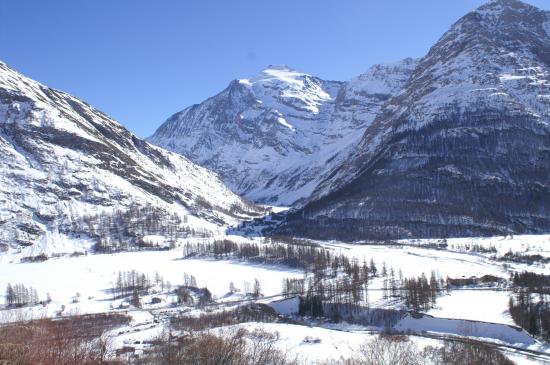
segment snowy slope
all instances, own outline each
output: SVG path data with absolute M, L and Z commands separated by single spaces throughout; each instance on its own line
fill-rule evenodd
M 386 238 L 488 235 L 525 232 L 541 233 L 550 230 L 550 142 L 550 36 L 548 32 L 550 14 L 516 0 L 495 0 L 466 15 L 453 25 L 419 62 L 400 94 L 390 99 L 367 129 L 352 155 L 336 168 L 333 174 L 316 188 L 303 211 L 298 212 L 287 227 L 289 231 L 325 236 Z M 303 217 L 309 218 L 309 223 L 302 221 Z
M 364 130 L 372 121 L 382 105 L 389 97 L 398 93 L 414 67 L 416 61 L 408 59 L 397 63 L 374 66 L 366 73 L 346 83 L 324 80 L 292 69 L 286 66 L 270 66 L 251 79 L 234 80 L 224 91 L 200 104 L 192 106 L 170 117 L 148 140 L 153 143 L 186 156 L 195 162 L 219 173 L 230 188 L 252 200 L 277 205 L 289 205 L 308 197 L 313 189 L 357 144 Z
M 147 234 L 162 234 L 177 239 L 198 230 L 216 230 L 224 225 L 233 224 L 258 212 L 258 208 L 241 199 L 226 188 L 216 175 L 180 156 L 151 145 L 133 135 L 121 125 L 96 109 L 67 94 L 44 86 L 14 71 L 4 63 L 0 63 L 0 252 L 21 246 L 40 246 L 57 245 L 60 251 L 73 252 L 71 238 L 79 238 L 81 244 L 113 241 L 139 243 Z

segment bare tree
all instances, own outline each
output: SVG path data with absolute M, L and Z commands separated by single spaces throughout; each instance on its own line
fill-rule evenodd
M 422 355 L 415 345 L 405 336 L 388 336 L 380 335 L 374 339 L 363 344 L 360 348 L 356 357 L 349 360 L 348 363 L 351 365 L 420 365 L 424 364 Z

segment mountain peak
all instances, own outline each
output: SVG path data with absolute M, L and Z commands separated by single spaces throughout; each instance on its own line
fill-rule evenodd
M 293 68 L 285 64 L 271 64 L 264 68 L 262 72 L 265 72 L 270 70 L 281 71 L 289 71 L 293 72 L 297 71 Z
M 524 6 L 529 6 L 529 5 L 519 0 L 489 0 L 483 5 L 481 6 L 515 6 L 519 5 Z
M 275 79 L 288 82 L 308 75 L 295 69 L 283 64 L 284 65 L 270 65 L 262 70 L 254 79 L 256 80 Z
M 486 7 L 511 7 L 509 6 L 515 7 L 519 7 L 517 6 L 524 7 L 529 7 L 531 6 L 519 0 L 488 0 L 484 5 L 480 6 L 481 8 Z
M 411 58 L 407 58 L 399 61 L 376 64 L 372 66 L 364 73 L 351 79 L 347 86 L 347 91 L 357 95 L 388 95 L 396 93 L 401 89 L 417 65 L 418 60 Z
M 534 56 L 546 63 L 550 61 L 550 54 L 548 50 L 548 44 L 550 40 L 549 26 L 550 22 L 550 12 L 545 11 L 517 0 L 493 0 L 488 2 L 462 17 L 455 23 L 451 27 L 430 50 L 422 62 L 426 66 L 426 62 L 446 62 L 452 60 L 460 60 L 459 54 L 470 53 L 474 57 L 490 53 L 495 57 L 500 57 L 499 54 L 522 54 L 527 57 Z M 458 62 L 456 67 L 461 67 Z M 481 62 L 480 58 L 475 62 Z
M 236 80 L 241 84 L 246 85 L 251 85 L 259 82 L 262 83 L 266 82 L 270 83 L 275 82 L 282 82 L 286 84 L 290 84 L 294 83 L 299 82 L 298 80 L 304 76 L 309 76 L 306 74 L 298 71 L 284 64 L 279 65 L 275 65 L 271 64 L 266 67 L 261 71 L 257 74 L 251 78 L 240 79 Z
M 505 13 L 513 12 L 536 11 L 541 10 L 536 7 L 523 2 L 519 0 L 491 0 L 486 3 L 475 10 L 475 13 L 479 14 L 483 16 L 499 16 Z

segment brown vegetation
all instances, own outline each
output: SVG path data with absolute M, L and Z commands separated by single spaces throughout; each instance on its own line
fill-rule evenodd
M 221 364 L 228 365 L 289 365 L 295 363 L 288 359 L 286 355 L 275 347 L 278 338 L 277 334 L 260 331 L 254 331 L 250 332 L 242 329 L 230 331 L 217 335 L 207 332 L 202 332 L 180 337 L 176 337 L 169 334 L 160 339 L 160 345 L 148 353 L 146 358 L 142 359 L 138 364 L 157 365 L 217 365 Z
M 0 363 L 6 363 L 12 365 L 87 365 L 114 364 L 117 362 L 107 361 L 107 355 L 109 348 L 109 339 L 105 335 L 105 331 L 128 322 L 128 317 L 111 314 L 96 315 L 76 316 L 68 318 L 51 320 L 52 319 L 5 325 L 0 327 Z

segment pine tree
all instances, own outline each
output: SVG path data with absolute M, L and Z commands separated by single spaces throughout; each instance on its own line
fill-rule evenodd
M 390 293 L 391 297 L 396 297 L 397 295 L 397 285 L 395 277 L 395 273 L 393 267 L 390 270 L 390 278 L 389 282 L 390 288 Z
M 255 298 L 259 298 L 261 294 L 261 288 L 259 280 L 256 277 L 254 280 L 254 284 L 253 295 Z
M 7 285 L 5 297 L 6 304 L 9 306 L 11 306 L 15 304 L 15 292 L 12 286 L 8 283 Z
M 137 308 L 141 308 L 142 304 L 141 305 L 141 300 L 138 292 L 137 289 L 134 289 L 132 293 L 132 297 L 130 302 L 133 306 Z
M 376 276 L 377 272 L 377 269 L 375 264 L 373 258 L 371 258 L 369 266 L 370 266 L 370 270 L 373 276 Z

